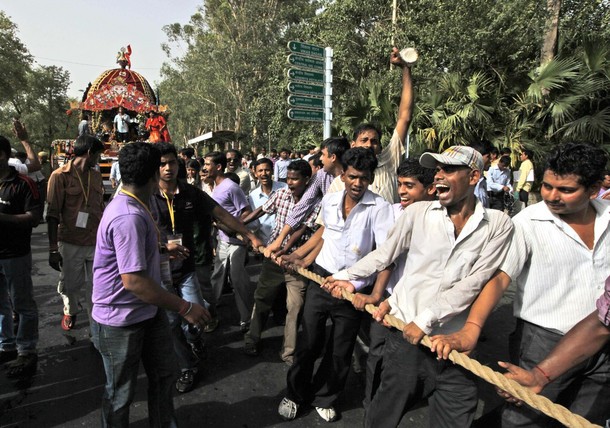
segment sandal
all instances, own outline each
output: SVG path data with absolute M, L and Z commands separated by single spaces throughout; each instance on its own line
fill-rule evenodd
M 76 314 L 74 315 L 63 315 L 61 324 L 61 328 L 66 331 L 68 331 L 74 328 L 76 321 Z
M 16 377 L 32 375 L 36 372 L 38 358 L 36 353 L 30 353 L 32 354 L 19 355 L 16 360 L 6 364 L 6 376 L 10 378 L 11 377 Z

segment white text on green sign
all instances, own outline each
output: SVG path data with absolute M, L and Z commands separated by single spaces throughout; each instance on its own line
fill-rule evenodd
M 315 110 L 290 109 L 289 109 L 287 113 L 288 118 L 292 120 L 301 121 L 309 121 L 322 122 L 324 119 L 324 115 L 323 111 Z
M 299 107 L 316 108 L 320 108 L 320 109 L 324 107 L 324 100 L 321 98 L 316 98 L 306 97 L 294 95 L 290 95 L 287 100 L 287 101 L 290 106 Z
M 288 49 L 292 52 L 300 53 L 308 55 L 320 57 L 324 57 L 324 48 L 322 47 L 304 43 L 295 41 L 289 41 L 288 44 Z
M 288 85 L 288 91 L 295 94 L 316 95 L 322 96 L 324 94 L 324 90 L 323 86 L 318 86 L 304 83 L 290 82 Z
M 322 83 L 324 80 L 324 74 L 316 72 L 291 68 L 288 71 L 288 77 L 289 79 L 305 81 L 310 82 L 317 82 Z
M 324 70 L 324 61 L 300 55 L 294 54 L 290 54 L 288 57 L 288 62 L 292 65 L 298 67 L 307 68 L 315 70 Z

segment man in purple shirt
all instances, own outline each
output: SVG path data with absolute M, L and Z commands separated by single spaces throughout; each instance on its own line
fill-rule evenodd
M 218 237 L 218 242 L 214 264 L 214 270 L 210 279 L 213 291 L 213 295 L 211 299 L 212 311 L 215 311 L 215 306 L 220 297 L 225 280 L 228 265 L 230 279 L 234 288 L 237 307 L 240 315 L 240 329 L 244 334 L 248 329 L 248 324 L 252 310 L 254 289 L 245 268 L 245 262 L 247 254 L 247 247 L 246 243 L 234 237 L 227 235 L 220 226 Z M 212 198 L 223 208 L 238 219 L 252 211 L 245 195 L 238 184 L 226 178 L 224 173 L 227 162 L 225 154 L 218 152 L 211 152 L 205 156 L 203 169 L 207 172 L 208 176 L 207 180 L 214 183 Z M 264 245 L 258 238 L 252 237 L 257 241 L 252 241 L 254 248 Z
M 200 305 L 185 300 L 161 288 L 160 252 L 168 252 L 175 257 L 183 257 L 186 249 L 178 244 L 159 245 L 160 233 L 153 219 L 147 204 L 159 181 L 160 151 L 153 145 L 142 143 L 125 145 L 119 154 L 120 167 L 123 184 L 122 190 L 105 209 L 97 234 L 95 257 L 93 268 L 92 319 L 91 331 L 93 343 L 102 356 L 106 375 L 106 383 L 102 403 L 102 426 L 129 426 L 129 408 L 135 393 L 140 361 L 142 361 L 149 381 L 148 394 L 149 426 L 176 426 L 172 395 L 177 369 L 169 325 L 164 309 L 175 311 L 191 324 L 202 327 L 209 318 L 209 313 Z

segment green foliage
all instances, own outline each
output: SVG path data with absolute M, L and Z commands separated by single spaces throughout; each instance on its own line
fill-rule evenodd
M 25 123 L 28 130 L 31 143 L 38 149 L 49 149 L 51 141 L 58 138 L 65 138 L 75 135 L 77 118 L 67 116 L 68 100 L 66 94 L 70 81 L 68 72 L 61 67 L 45 66 L 31 67 L 31 57 L 26 47 L 16 36 L 17 28 L 0 10 L 0 64 L 2 71 L 0 78 L 0 134 L 5 135 L 13 142 L 13 135 L 11 130 L 13 117 L 18 117 Z M 22 147 L 16 145 L 17 150 Z

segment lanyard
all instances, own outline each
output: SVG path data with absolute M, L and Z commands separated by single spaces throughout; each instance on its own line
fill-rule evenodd
M 149 215 L 155 228 L 158 238 L 158 242 L 161 242 L 160 230 L 159 229 L 150 210 L 147 205 L 142 202 L 136 195 L 123 189 L 121 189 L 121 193 L 122 193 L 136 200 L 146 211 Z
M 175 235 L 175 216 L 173 208 L 173 199 L 170 199 L 166 193 L 162 190 L 161 191 L 166 201 L 168 208 L 170 218 L 172 226 L 172 234 Z
M 90 178 L 91 170 L 88 171 L 87 189 L 86 191 L 79 173 L 77 169 L 75 167 L 75 171 L 81 187 L 85 200 L 86 205 L 88 208 L 88 202 L 90 187 Z

